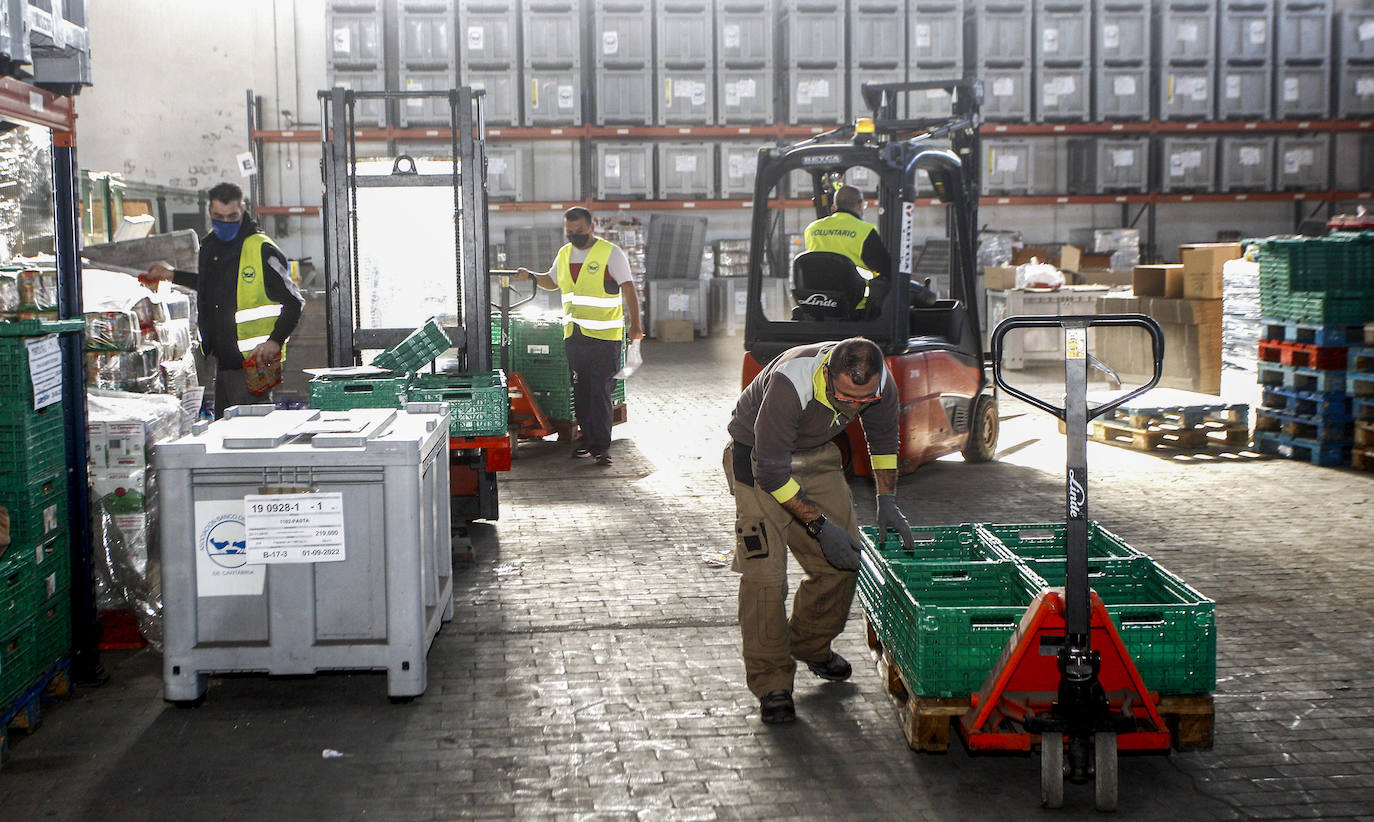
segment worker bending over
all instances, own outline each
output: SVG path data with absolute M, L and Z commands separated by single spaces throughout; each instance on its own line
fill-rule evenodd
M 625 251 L 607 240 L 595 236 L 592 215 L 586 208 L 572 207 L 563 214 L 567 242 L 560 249 L 550 270 L 539 274 L 521 266 L 515 276 L 522 281 L 533 277 L 541 288 L 562 292 L 565 350 L 573 382 L 575 415 L 581 437 L 573 446 L 572 457 L 593 457 L 597 465 L 611 466 L 612 394 L 628 317 L 630 339 L 643 338 L 639 303 Z
M 831 441 L 857 417 L 862 420 L 877 488 L 878 528 L 896 530 L 910 549 L 913 534 L 895 500 L 900 404 L 897 389 L 878 346 L 863 338 L 793 347 L 770 362 L 741 393 L 728 428 L 732 440 L 724 454 L 724 470 L 736 503 L 736 545 L 732 569 L 740 574 L 739 617 L 747 684 L 759 701 L 764 723 L 790 722 L 796 717 L 792 694 L 796 659 L 823 679 L 838 681 L 850 677 L 852 666 L 831 648 L 831 641 L 843 631 L 854 595 L 861 543 L 855 511 L 837 446 Z M 786 613 L 788 550 L 804 570 L 789 618 Z

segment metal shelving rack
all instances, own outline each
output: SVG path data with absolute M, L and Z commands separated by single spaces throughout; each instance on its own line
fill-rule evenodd
M 83 333 L 70 332 L 60 335 L 63 354 L 63 402 L 65 406 L 70 512 L 73 628 L 72 675 L 79 681 L 94 681 L 102 676 L 99 654 L 99 633 L 93 582 L 89 491 L 87 485 L 87 456 L 88 452 Z M 47 128 L 52 132 L 51 164 L 54 195 L 54 245 L 58 274 L 58 310 L 60 319 L 83 318 L 80 252 L 80 207 L 73 100 L 6 76 L 0 79 L 0 120 Z

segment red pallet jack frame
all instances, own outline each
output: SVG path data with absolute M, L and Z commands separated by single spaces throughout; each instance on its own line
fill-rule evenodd
M 1140 314 L 1008 318 L 998 325 L 992 336 L 993 379 L 1006 392 L 1055 416 L 1067 425 L 1065 587 L 1043 590 L 1029 606 L 1011 640 L 958 725 L 961 735 L 970 751 L 1040 751 L 1042 804 L 1050 808 L 1064 807 L 1064 782 L 1093 783 L 1096 809 L 1115 811 L 1118 797 L 1117 762 L 1119 750 L 1168 753 L 1171 733 L 1157 710 L 1158 696 L 1148 690 L 1099 596 L 1089 588 L 1087 560 L 1088 481 L 1086 447 L 1088 422 L 1156 386 L 1162 374 L 1163 334 L 1155 320 Z M 1119 378 L 1087 351 L 1088 329 L 1101 326 L 1140 326 L 1151 335 L 1155 372 L 1146 384 L 1089 410 L 1087 403 L 1088 367 L 1098 367 L 1119 384 Z M 1057 406 L 1007 383 L 1001 369 L 1004 335 L 1018 328 L 1064 329 L 1065 373 L 1064 407 Z

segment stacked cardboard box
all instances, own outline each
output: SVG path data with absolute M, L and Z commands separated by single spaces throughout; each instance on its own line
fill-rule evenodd
M 1209 394 L 1219 394 L 1222 359 L 1222 301 L 1181 299 L 1162 297 L 1138 297 L 1119 292 L 1100 297 L 1098 308 L 1100 313 L 1139 313 L 1152 317 L 1159 323 L 1164 334 L 1165 354 L 1161 386 Z M 1140 344 L 1138 335 L 1098 335 L 1098 346 L 1095 355 L 1113 368 L 1127 381 L 1143 382 L 1152 373 L 1152 354 L 1148 346 Z

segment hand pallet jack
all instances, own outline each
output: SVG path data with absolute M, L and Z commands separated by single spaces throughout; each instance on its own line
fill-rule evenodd
M 1032 602 L 994 668 L 959 723 L 960 734 L 971 751 L 1027 751 L 1040 746 L 1042 804 L 1050 809 L 1064 806 L 1064 780 L 1080 784 L 1093 780 L 1098 811 L 1116 810 L 1118 789 L 1117 751 L 1168 752 L 1171 742 L 1169 730 L 1157 711 L 1157 695 L 1147 689 L 1104 604 L 1088 583 L 1088 494 L 1086 444 L 1088 422 L 1156 386 L 1162 374 L 1163 338 L 1159 325 L 1147 315 L 1125 314 L 1007 318 L 995 328 L 992 340 L 994 380 L 1004 390 L 1065 422 L 1067 432 L 1066 525 L 1066 586 L 1044 590 Z M 1146 384 L 1089 410 L 1087 403 L 1088 367 L 1096 361 L 1087 350 L 1087 329 L 1105 326 L 1139 326 L 1151 334 L 1154 362 L 1153 375 Z M 1065 407 L 1055 406 L 1006 382 L 1001 366 L 1004 336 L 1017 328 L 1062 328 L 1065 335 Z
M 494 270 L 489 273 L 500 280 L 500 300 L 490 302 L 493 308 L 499 309 L 501 338 L 500 353 L 500 368 L 506 373 L 510 403 L 509 418 L 511 431 L 514 436 L 541 439 L 555 433 L 557 429 L 544 412 L 521 375 L 510 370 L 509 353 L 510 315 L 511 311 L 534 300 L 538 293 L 538 284 L 531 281 L 532 290 L 529 296 L 512 302 L 516 289 L 510 283 L 510 279 L 516 272 L 512 270 Z

